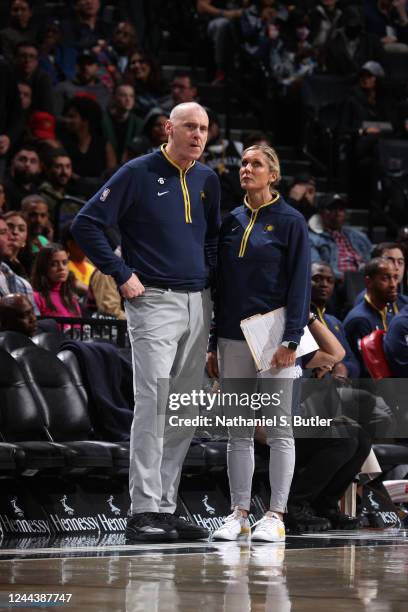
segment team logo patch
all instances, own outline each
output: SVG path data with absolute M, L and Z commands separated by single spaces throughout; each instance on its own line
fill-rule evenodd
M 274 227 L 272 224 L 267 224 L 264 228 L 263 232 L 268 232 L 273 231 Z
M 158 183 L 162 185 L 163 183 L 164 185 L 165 179 L 163 177 L 159 177 L 161 178 L 158 178 Z
M 200 191 L 200 196 L 202 201 L 204 201 L 204 200 L 206 197 L 206 195 L 204 191 Z
M 405 341 L 408 346 L 408 335 L 405 335 Z
M 107 198 L 110 192 L 110 190 L 109 188 L 105 188 L 102 193 L 100 197 L 100 201 L 104 202 Z

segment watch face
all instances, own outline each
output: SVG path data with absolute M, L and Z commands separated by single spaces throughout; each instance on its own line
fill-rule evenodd
M 288 349 L 291 350 L 295 351 L 297 350 L 298 346 L 296 342 L 289 342 L 288 345 Z

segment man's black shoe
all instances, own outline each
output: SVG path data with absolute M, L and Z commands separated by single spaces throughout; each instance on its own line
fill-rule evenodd
M 331 524 L 332 529 L 343 530 L 350 530 L 359 529 L 362 525 L 362 519 L 359 517 L 352 517 L 346 514 L 341 512 L 338 508 L 326 508 L 322 509 L 317 509 L 316 513 L 319 517 L 323 517 L 329 520 Z
M 125 532 L 126 543 L 139 542 L 166 542 L 173 541 L 178 539 L 178 534 L 175 528 L 163 519 L 159 513 L 148 512 L 144 513 L 137 513 L 128 518 L 127 525 Z
M 176 530 L 179 536 L 179 539 L 193 541 L 191 540 L 208 539 L 210 534 L 208 530 L 200 526 L 194 524 L 176 515 L 168 513 L 163 513 L 160 515 L 167 523 L 167 524 Z
M 284 522 L 288 532 L 295 533 L 306 532 L 313 533 L 324 532 L 331 528 L 330 522 L 325 518 L 319 517 L 314 514 L 311 508 L 307 503 L 303 505 L 289 505 L 287 514 L 284 517 Z

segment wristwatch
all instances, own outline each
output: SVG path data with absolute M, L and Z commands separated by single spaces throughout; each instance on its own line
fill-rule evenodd
M 309 327 L 314 321 L 318 320 L 318 316 L 314 313 L 312 313 L 307 324 Z
M 283 341 L 282 340 L 281 345 L 288 349 L 292 351 L 296 351 L 298 347 L 298 343 L 297 343 L 293 341 Z

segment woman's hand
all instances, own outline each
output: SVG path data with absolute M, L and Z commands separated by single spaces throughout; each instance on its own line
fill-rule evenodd
M 284 368 L 289 367 L 294 365 L 296 360 L 296 351 L 291 350 L 281 345 L 278 348 L 274 354 L 271 361 L 271 368 Z
M 212 378 L 218 378 L 219 374 L 217 355 L 217 351 L 212 351 L 207 353 L 207 359 L 206 364 L 208 375 Z

